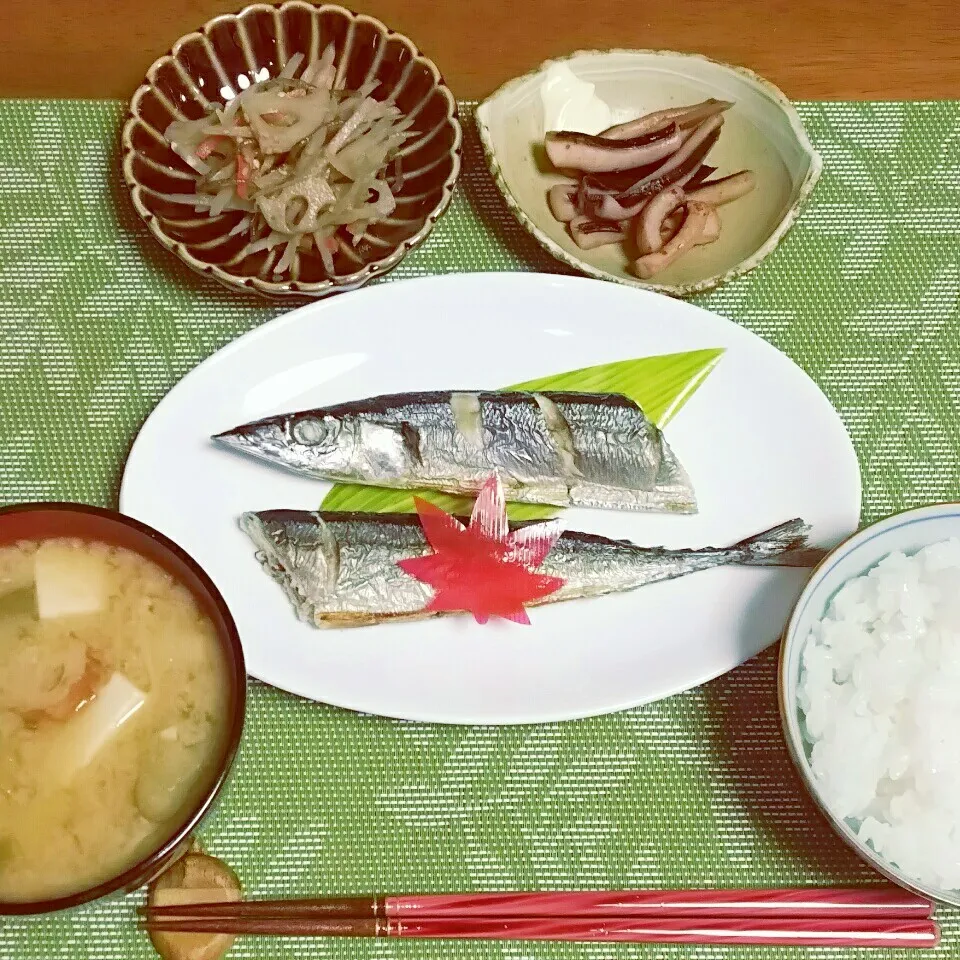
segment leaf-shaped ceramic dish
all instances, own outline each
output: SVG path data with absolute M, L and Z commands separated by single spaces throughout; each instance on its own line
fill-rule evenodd
M 237 14 L 217 17 L 175 43 L 170 53 L 155 61 L 132 99 L 123 133 L 123 170 L 135 206 L 156 238 L 195 271 L 211 275 L 227 286 L 271 296 L 321 297 L 356 288 L 392 269 L 425 238 L 448 205 L 461 167 L 462 133 L 455 99 L 433 62 L 421 55 L 412 42 L 374 19 L 331 4 L 318 6 L 295 0 L 276 6 L 253 4 Z M 393 100 L 405 115 L 415 117 L 414 136 L 401 150 L 402 188 L 396 192 L 397 208 L 393 215 L 370 228 L 357 246 L 343 243 L 334 257 L 335 275 L 328 276 L 317 253 L 299 254 L 290 270 L 278 276 L 272 272 L 282 247 L 243 258 L 244 236 L 228 236 L 243 214 L 231 211 L 214 218 L 167 197 L 193 192 L 197 174 L 170 149 L 162 134 L 173 119 L 202 117 L 214 103 L 229 99 L 252 83 L 277 75 L 296 52 L 314 60 L 331 41 L 336 47 L 337 80 L 353 91 L 369 80 L 380 81 L 373 97 Z
M 548 209 L 546 196 L 549 187 L 566 179 L 552 168 L 543 151 L 544 117 L 540 92 L 545 73 L 555 61 L 545 62 L 538 70 L 505 85 L 477 108 L 478 127 L 489 167 L 509 206 L 527 229 L 552 256 L 591 276 L 654 290 L 680 297 L 708 290 L 753 269 L 774 250 L 797 217 L 820 174 L 822 162 L 811 145 L 795 109 L 779 89 L 748 70 L 720 63 L 698 55 L 661 51 L 580 51 L 563 60 L 576 77 L 595 84 L 596 95 L 616 111 L 628 111 L 633 115 L 714 98 L 735 101 L 708 162 L 719 167 L 718 177 L 748 167 L 757 174 L 757 188 L 744 198 L 719 208 L 723 225 L 719 241 L 690 251 L 651 281 L 638 280 L 620 244 L 582 251 Z

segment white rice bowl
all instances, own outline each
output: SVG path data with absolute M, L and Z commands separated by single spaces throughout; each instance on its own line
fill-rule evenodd
M 931 544 L 910 555 L 895 550 L 864 574 L 847 581 L 829 602 L 823 618 L 815 622 L 802 647 L 797 699 L 811 773 L 826 806 L 882 858 L 919 883 L 945 890 L 960 890 L 960 583 L 960 537 Z

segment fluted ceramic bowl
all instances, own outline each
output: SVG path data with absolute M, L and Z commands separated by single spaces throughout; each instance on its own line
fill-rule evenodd
M 541 148 L 546 127 L 540 92 L 548 69 L 557 61 L 549 61 L 530 74 L 507 83 L 477 108 L 476 119 L 485 154 L 493 178 L 520 222 L 551 255 L 587 275 L 682 297 L 706 291 L 752 270 L 773 252 L 798 216 L 820 175 L 822 163 L 808 138 L 796 110 L 780 90 L 751 71 L 693 54 L 648 50 L 579 51 L 561 60 L 577 78 L 595 84 L 595 94 L 614 110 L 635 116 L 669 107 L 692 104 L 711 97 L 734 102 L 709 162 L 718 167 L 717 177 L 748 167 L 756 173 L 757 187 L 746 196 L 719 209 L 723 229 L 717 242 L 693 249 L 650 280 L 638 279 L 622 243 L 586 250 L 577 247 L 564 224 L 553 218 L 546 201 L 549 187 L 569 179 L 551 168 Z
M 256 3 L 235 14 L 213 18 L 198 31 L 180 38 L 169 53 L 154 62 L 132 99 L 122 137 L 123 171 L 135 206 L 155 237 L 194 271 L 212 276 L 227 286 L 272 297 L 293 296 L 317 298 L 356 288 L 394 268 L 410 250 L 422 243 L 448 205 L 461 167 L 462 133 L 454 97 L 435 66 L 406 38 L 374 19 L 331 4 L 317 6 L 296 0 L 277 6 Z M 172 150 L 162 134 L 173 119 L 197 119 L 252 84 L 277 75 L 296 52 L 305 55 L 300 71 L 332 42 L 336 48 L 337 81 L 350 91 L 373 79 L 379 82 L 373 97 L 393 100 L 405 116 L 414 116 L 413 135 L 401 150 L 402 188 L 396 191 L 397 207 L 393 215 L 371 227 L 357 246 L 342 244 L 334 256 L 334 275 L 328 275 L 316 251 L 298 255 L 290 269 L 278 275 L 271 272 L 283 247 L 243 257 L 246 236 L 228 234 L 244 215 L 236 210 L 212 217 L 170 197 L 193 193 L 198 175 Z

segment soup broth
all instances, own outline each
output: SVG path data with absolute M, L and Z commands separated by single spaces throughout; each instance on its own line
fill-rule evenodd
M 191 593 L 153 562 L 127 550 L 97 543 L 60 539 L 0 547 L 0 901 L 19 902 L 70 896 L 119 875 L 170 837 L 217 774 L 228 734 L 229 689 L 227 662 L 213 623 L 201 610 Z

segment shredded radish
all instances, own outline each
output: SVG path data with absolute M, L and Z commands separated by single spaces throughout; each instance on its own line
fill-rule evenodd
M 274 267 L 273 270 L 274 274 L 282 273 L 291 267 L 296 256 L 299 243 L 299 238 L 295 236 L 288 241 L 282 257 Z
M 199 174 L 196 194 L 163 194 L 164 199 L 191 206 L 214 217 L 236 209 L 244 214 L 229 233 L 248 237 L 243 257 L 285 246 L 272 271 L 279 274 L 296 268 L 299 254 L 319 255 L 327 273 L 333 274 L 337 253 L 357 258 L 350 248 L 359 243 L 370 227 L 394 213 L 403 180 L 401 149 L 410 136 L 411 123 L 393 102 L 374 99 L 379 82 L 370 80 L 354 91 L 343 90 L 337 82 L 336 49 L 330 43 L 318 59 L 306 63 L 303 53 L 294 53 L 277 77 L 255 83 L 199 119 L 172 122 L 164 133 L 173 150 Z
M 236 163 L 232 161 L 222 167 L 217 172 L 209 174 L 209 180 L 213 183 L 217 183 L 235 177 Z
M 294 77 L 304 59 L 304 55 L 298 51 L 292 56 L 279 75 L 282 78 L 288 79 Z
M 314 234 L 314 240 L 321 257 L 324 267 L 328 274 L 334 274 L 334 263 L 332 254 L 338 249 L 338 245 L 336 241 L 333 237 L 323 237 L 319 234 Z
M 241 218 L 233 228 L 229 231 L 228 236 L 234 236 L 241 233 L 248 232 L 254 219 L 250 216 L 246 216 Z
M 223 109 L 215 111 L 220 122 L 224 127 L 229 127 L 233 122 L 236 116 L 240 106 L 240 101 L 238 97 L 234 97 L 226 103 Z
M 232 192 L 230 187 L 224 187 L 219 191 L 210 207 L 210 216 L 218 216 L 226 209 L 227 205 L 230 201 Z

